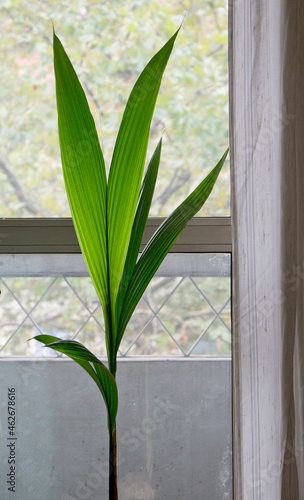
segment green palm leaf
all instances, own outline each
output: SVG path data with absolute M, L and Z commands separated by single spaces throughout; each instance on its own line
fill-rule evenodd
M 184 201 L 163 223 L 158 229 L 148 243 L 136 265 L 125 298 L 120 318 L 118 331 L 119 335 L 117 339 L 116 348 L 118 350 L 121 339 L 131 315 L 149 283 L 160 265 L 178 237 L 189 221 L 200 209 L 206 201 L 212 190 L 223 165 L 228 154 L 228 148 L 222 158 L 210 173 L 188 197 Z
M 141 74 L 134 86 L 127 103 L 119 130 L 111 164 L 108 183 L 108 200 L 107 204 L 108 216 L 108 265 L 110 276 L 109 283 L 112 314 L 112 327 L 113 335 L 116 336 L 115 313 L 115 306 L 121 278 L 128 250 L 135 212 L 138 201 L 146 155 L 151 121 L 163 73 L 172 50 L 178 30 L 150 61 Z
M 116 311 L 117 317 L 119 316 L 123 300 L 133 273 L 136 263 L 150 209 L 155 187 L 159 166 L 161 153 L 162 139 L 161 138 L 153 154 L 148 166 L 142 185 L 139 199 L 134 220 L 133 223 L 131 236 L 120 286 Z
M 104 161 L 98 138 L 94 121 L 92 116 L 83 90 L 71 63 L 59 39 L 54 32 L 54 63 L 55 71 L 59 134 L 63 171 L 66 189 L 75 229 L 82 252 L 90 274 L 104 311 L 108 302 L 107 291 L 107 253 L 106 230 L 106 191 L 107 185 Z
M 110 433 L 113 430 L 118 408 L 118 395 L 116 382 L 113 376 L 107 368 L 95 355 L 79 342 L 72 340 L 62 340 L 58 337 L 47 335 L 39 335 L 33 338 L 42 343 L 47 347 L 64 354 L 73 360 L 83 368 L 92 378 L 98 387 L 102 395 L 106 405 L 108 413 L 108 424 Z

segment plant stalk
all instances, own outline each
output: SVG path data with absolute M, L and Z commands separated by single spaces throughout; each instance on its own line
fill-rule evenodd
M 117 453 L 116 430 L 116 422 L 112 431 L 109 436 L 109 500 L 118 500 L 117 481 Z

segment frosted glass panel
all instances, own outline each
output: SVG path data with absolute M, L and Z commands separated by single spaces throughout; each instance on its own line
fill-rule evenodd
M 231 405 L 231 373 L 229 360 L 190 360 L 150 361 L 120 360 L 118 364 L 118 383 L 120 398 L 118 418 L 118 468 L 119 500 L 196 500 L 201 499 L 220 500 L 232 500 Z M 97 389 L 84 371 L 71 361 L 49 360 L 40 361 L 2 360 L 0 364 L 0 415 L 1 423 L 0 460 L 0 484 L 1 500 L 8 500 L 14 497 L 23 500 L 107 500 L 108 443 L 105 407 Z M 8 407 L 9 395 L 13 389 L 15 396 L 13 409 L 17 420 L 9 421 Z M 9 491 L 10 486 L 15 492 Z

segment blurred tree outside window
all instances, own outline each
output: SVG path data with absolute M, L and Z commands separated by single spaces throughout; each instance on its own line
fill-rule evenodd
M 186 18 L 164 77 L 152 124 L 148 159 L 164 129 L 165 133 L 159 177 L 151 216 L 166 216 L 206 174 L 220 157 L 228 144 L 228 105 L 227 0 L 172 1 L 130 0 L 99 1 L 91 0 L 76 0 L 72 2 L 51 0 L 3 0 L 0 12 L 2 38 L 1 43 L 0 128 L 0 184 L 1 188 L 0 205 L 1 217 L 67 217 L 69 213 L 60 164 L 52 53 L 52 22 L 76 68 L 92 109 L 107 165 L 109 164 L 124 106 L 135 80 L 150 58 L 176 30 L 187 11 Z M 213 194 L 201 215 L 206 216 L 229 216 L 229 167 L 227 163 Z

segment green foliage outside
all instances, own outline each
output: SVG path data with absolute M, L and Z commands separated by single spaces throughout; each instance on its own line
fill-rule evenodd
M 148 59 L 177 28 L 187 9 L 188 13 L 179 36 L 179 43 L 169 63 L 152 124 L 149 157 L 154 149 L 164 128 L 165 132 L 159 178 L 151 215 L 167 215 L 206 174 L 225 149 L 228 142 L 227 8 L 225 0 L 203 1 L 141 1 L 137 0 L 96 2 L 91 0 L 76 0 L 72 2 L 4 0 L 1 5 L 0 20 L 2 30 L 1 57 L 2 63 L 0 93 L 1 104 L 0 157 L 0 183 L 1 187 L 0 208 L 1 217 L 35 217 L 70 216 L 63 184 L 59 153 L 51 39 L 51 18 L 58 29 L 89 98 L 107 164 L 112 155 L 116 133 L 126 101 L 137 76 Z M 202 212 L 203 216 L 229 215 L 229 167 L 227 163 L 211 198 Z

